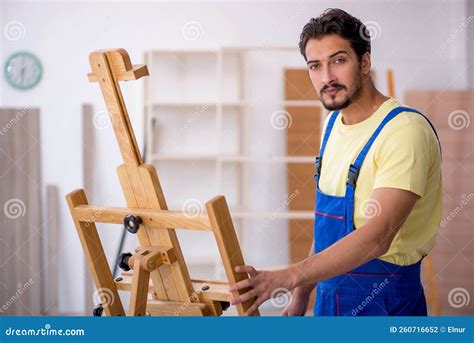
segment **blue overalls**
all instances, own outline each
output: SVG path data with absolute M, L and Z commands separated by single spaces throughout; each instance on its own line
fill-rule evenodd
M 421 260 L 414 264 L 407 266 L 400 266 L 378 259 L 374 259 L 347 273 L 318 283 L 314 314 L 318 316 L 346 316 L 367 315 L 371 316 L 386 315 L 400 316 L 404 315 L 417 316 L 423 316 L 427 315 L 425 298 L 420 278 L 420 270 Z M 361 151 L 354 162 L 349 168 L 345 196 L 334 196 L 323 193 L 319 187 L 319 179 L 325 148 L 339 111 L 334 111 L 328 122 L 319 155 L 316 159 L 316 173 L 315 177 L 317 192 L 316 201 L 314 234 L 315 244 L 315 253 L 322 251 L 354 230 L 354 193 L 360 169 L 369 150 L 384 126 L 392 119 L 402 111 L 421 113 L 407 107 L 396 107 L 382 121 Z

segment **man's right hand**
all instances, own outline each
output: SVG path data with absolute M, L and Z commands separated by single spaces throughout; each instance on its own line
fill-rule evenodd
M 281 313 L 281 316 L 304 316 L 308 308 L 309 299 L 312 291 L 316 285 L 314 284 L 312 285 L 308 285 L 297 287 L 292 291 L 290 302 L 284 309 Z M 315 242 L 313 241 L 307 257 L 310 257 L 314 255 L 314 246 Z
M 296 288 L 292 293 L 290 302 L 284 309 L 281 314 L 281 316 L 304 316 L 308 308 L 309 299 L 313 286 L 310 290 L 306 289 Z

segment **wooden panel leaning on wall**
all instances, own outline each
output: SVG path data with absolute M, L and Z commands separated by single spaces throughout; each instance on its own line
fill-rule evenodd
M 291 118 L 291 124 L 287 130 L 287 155 L 312 157 L 311 161 L 319 154 L 321 119 L 322 114 L 321 107 L 307 102 L 319 100 L 309 79 L 307 69 L 285 69 L 285 100 L 295 102 L 285 108 Z M 288 195 L 297 194 L 288 205 L 290 211 L 306 211 L 310 212 L 314 211 L 315 197 L 314 168 L 314 162 L 303 163 L 287 163 L 287 173 Z M 290 263 L 295 263 L 307 257 L 313 241 L 313 235 L 314 219 L 289 219 L 289 247 Z M 308 311 L 311 311 L 314 305 L 315 293 L 313 290 Z
M 443 203 L 443 213 L 436 245 L 430 254 L 432 258 L 434 271 L 434 279 L 437 283 L 441 302 L 441 315 L 474 315 L 474 301 L 467 301 L 474 293 L 474 234 L 473 229 L 474 191 L 472 187 L 473 182 L 474 158 L 474 125 L 470 122 L 474 114 L 474 91 L 440 91 L 418 90 L 416 91 L 407 91 L 405 95 L 405 103 L 428 116 L 436 128 L 442 147 Z M 427 280 L 425 275 L 424 288 L 433 280 Z
M 43 290 L 41 256 L 44 237 L 41 214 L 41 194 L 40 133 L 39 129 L 40 119 L 40 114 L 38 109 L 23 107 L 25 108 L 0 108 L 0 205 L 2 209 L 0 217 L 1 226 L 0 231 L 0 256 L 3 263 L 0 269 L 0 275 L 9 277 L 2 277 L 0 283 L 0 300 L 2 304 L 0 315 L 41 315 Z

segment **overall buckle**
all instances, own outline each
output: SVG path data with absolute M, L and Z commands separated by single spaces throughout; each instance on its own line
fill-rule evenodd
M 319 177 L 321 172 L 321 157 L 319 156 L 317 157 L 316 158 L 315 162 L 316 168 L 315 175 L 313 176 L 318 177 Z
M 358 177 L 359 176 L 360 168 L 356 167 L 355 165 L 351 164 L 349 170 L 347 184 L 349 184 L 353 186 L 355 188 Z

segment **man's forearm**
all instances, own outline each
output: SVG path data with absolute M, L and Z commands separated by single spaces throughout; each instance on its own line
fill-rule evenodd
M 392 188 L 376 188 L 371 199 L 379 205 L 380 210 L 376 215 L 366 219 L 366 223 L 349 234 L 344 236 L 341 232 L 342 238 L 322 251 L 284 269 L 269 271 L 264 270 L 258 271 L 252 266 L 236 266 L 236 272 L 245 273 L 248 277 L 229 287 L 230 293 L 243 289 L 249 290 L 230 301 L 234 305 L 255 298 L 257 298 L 246 313 L 251 314 L 261 304 L 272 296 L 274 291 L 281 288 L 293 289 L 297 292 L 311 291 L 316 283 L 345 273 L 375 258 L 379 257 L 387 252 L 395 236 L 405 221 L 419 197 L 418 195 L 409 191 Z M 321 229 L 330 230 L 334 227 L 328 226 Z
M 324 250 L 296 264 L 289 267 L 289 283 L 296 287 L 304 285 L 313 285 L 318 282 L 343 274 L 375 258 L 379 257 L 387 252 L 395 236 L 410 213 L 419 197 L 418 195 L 409 191 L 390 188 L 380 188 L 374 190 L 372 198 L 378 205 L 380 211 L 363 225 Z
M 340 240 L 328 248 L 317 254 L 313 255 L 302 261 L 293 265 L 290 267 L 291 275 L 295 286 L 302 290 L 307 289 L 311 289 L 318 282 L 324 280 L 343 274 L 369 261 L 382 255 L 387 251 L 389 244 L 377 237 L 376 230 L 368 230 L 369 228 L 363 226 Z
M 315 287 L 315 283 L 307 283 L 309 284 L 304 284 L 295 288 L 294 292 L 300 294 L 304 296 L 309 296 L 309 295 L 314 287 Z M 314 239 L 313 241 L 310 250 L 308 254 L 308 258 L 307 259 L 314 255 Z

